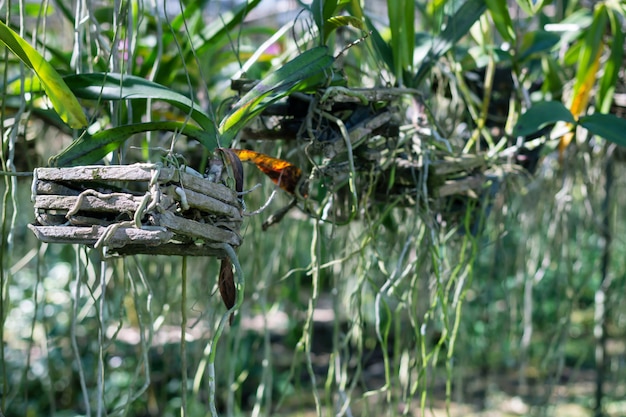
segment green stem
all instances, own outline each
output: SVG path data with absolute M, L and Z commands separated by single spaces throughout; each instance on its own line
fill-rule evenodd
M 219 247 L 224 250 L 229 257 L 235 269 L 236 301 L 232 308 L 227 311 L 223 314 L 213 337 L 206 346 L 203 353 L 203 357 L 200 363 L 193 382 L 193 392 L 198 395 L 203 375 L 206 369 L 208 374 L 209 382 L 209 408 L 211 417 L 218 417 L 215 401 L 216 386 L 215 373 L 215 361 L 216 349 L 214 348 L 218 343 L 224 328 L 231 315 L 240 309 L 244 299 L 245 281 L 242 269 L 235 252 L 231 245 L 222 242 Z
M 319 296 L 319 282 L 321 269 L 320 266 L 321 253 L 320 232 L 320 221 L 315 219 L 311 248 L 311 265 L 312 287 L 312 294 L 308 304 L 307 317 L 303 331 L 303 336 L 304 351 L 306 359 L 306 367 L 311 381 L 312 389 L 316 410 L 316 415 L 321 417 L 321 404 L 317 388 L 316 377 L 313 368 L 311 357 L 311 342 L 313 335 L 313 315 Z
M 182 402 L 181 407 L 181 417 L 187 416 L 187 382 L 188 378 L 187 371 L 186 342 L 187 315 L 186 312 L 187 288 L 187 256 L 182 256 L 182 265 L 181 278 L 182 282 L 181 297 L 181 340 L 180 344 L 181 358 L 181 380 L 182 378 L 181 391 Z

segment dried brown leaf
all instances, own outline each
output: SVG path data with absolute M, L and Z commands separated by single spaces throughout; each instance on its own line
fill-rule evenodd
M 218 284 L 219 291 L 223 301 L 227 309 L 231 309 L 235 304 L 236 300 L 236 290 L 233 271 L 232 264 L 229 258 L 224 258 L 221 262 Z M 231 314 L 229 322 L 232 326 L 233 315 Z
M 243 184 L 244 178 L 243 165 L 239 157 L 232 149 L 226 148 L 218 148 L 217 151 L 222 153 L 225 163 L 230 166 L 231 171 L 235 181 L 235 190 L 240 194 L 243 190 Z

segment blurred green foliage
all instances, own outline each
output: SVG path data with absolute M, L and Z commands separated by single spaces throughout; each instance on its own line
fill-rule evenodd
M 268 212 L 289 204 L 290 198 L 280 192 L 268 210 L 244 223 L 245 242 L 239 252 L 247 290 L 241 312 L 214 349 L 217 376 L 196 379 L 224 309 L 216 295 L 217 259 L 188 259 L 187 300 L 182 300 L 182 262 L 180 258 L 140 256 L 102 263 L 98 253 L 84 248 L 38 243 L 24 226 L 31 221 L 30 182 L 22 177 L 2 175 L 1 270 L 2 351 L 0 357 L 0 411 L 6 415 L 127 415 L 140 416 L 209 415 L 209 384 L 217 385 L 216 407 L 223 415 L 298 415 L 314 409 L 319 415 L 350 411 L 355 415 L 391 415 L 438 406 L 437 400 L 489 409 L 497 395 L 520 396 L 532 414 L 569 400 L 562 390 L 590 380 L 586 372 L 606 367 L 605 407 L 623 393 L 625 319 L 620 298 L 624 288 L 624 222 L 620 217 L 623 152 L 601 138 L 623 145 L 624 109 L 616 105 L 615 94 L 624 94 L 624 5 L 615 1 L 600 1 L 591 9 L 578 2 L 382 1 L 383 15 L 357 1 L 313 1 L 283 27 L 250 17 L 264 2 L 248 1 L 209 20 L 210 1 L 154 7 L 142 2 L 109 3 L 94 10 L 79 3 L 2 4 L 1 17 L 21 37 L 1 31 L 3 43 L 30 43 L 63 78 L 88 115 L 89 128 L 77 131 L 46 104 L 45 73 L 21 67 L 25 54 L 3 48 L 1 93 L 2 172 L 29 171 L 54 155 L 58 164 L 160 160 L 165 153 L 178 153 L 201 172 L 215 145 L 229 146 L 254 116 L 293 93 L 308 94 L 332 85 L 402 90 L 394 104 L 403 142 L 382 147 L 429 160 L 445 148 L 446 156 L 475 155 L 492 161 L 503 175 L 492 175 L 477 198 L 444 199 L 422 193 L 429 183 L 420 172 L 407 185 L 413 200 L 377 199 L 366 178 L 359 178 L 358 206 L 352 211 L 349 185 L 318 181 L 315 196 L 323 222 L 303 210 L 288 216 L 264 233 L 261 225 Z M 306 160 L 306 148 L 286 140 L 253 144 L 258 151 Z M 244 197 L 250 211 L 262 206 L 274 188 L 250 169 L 245 184 L 263 184 Z M 263 80 L 240 97 L 234 97 L 227 84 L 234 77 Z M 596 363 L 602 328 L 607 362 Z M 343 226 L 333 220 L 334 210 L 352 221 Z M 596 407 L 588 390 L 581 401 L 586 408 Z M 609 286 L 602 305 L 598 299 L 602 286 Z M 396 184 L 391 176 L 386 191 Z

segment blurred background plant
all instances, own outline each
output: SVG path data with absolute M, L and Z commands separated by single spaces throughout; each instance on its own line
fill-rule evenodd
M 624 221 L 620 216 L 626 96 L 623 35 L 625 6 L 619 1 L 581 2 L 455 0 L 430 2 L 412 1 L 254 1 L 242 2 L 90 2 L 0 3 L 1 30 L 2 223 L 0 409 L 5 415 L 210 415 L 209 377 L 204 374 L 209 347 L 216 353 L 216 409 L 223 415 L 431 415 L 535 414 L 556 415 L 624 415 L 625 311 L 619 306 L 625 283 Z M 307 203 L 264 232 L 266 218 L 293 200 L 280 191 L 261 214 L 248 217 L 239 255 L 247 285 L 244 304 L 235 323 L 213 348 L 209 343 L 224 309 L 215 293 L 219 262 L 213 259 L 138 256 L 103 262 L 98 252 L 77 246 L 40 244 L 24 227 L 32 221 L 29 173 L 38 166 L 159 161 L 172 155 L 202 172 L 215 146 L 248 148 L 295 162 L 310 179 Z M 383 114 L 392 113 L 392 127 L 342 148 L 328 139 L 342 123 L 351 132 Z M 248 168 L 245 188 L 262 185 L 244 196 L 249 212 L 264 205 L 276 187 Z M 365 116 L 330 94 L 361 100 L 368 94 Z M 297 123 L 293 139 L 275 128 L 278 117 L 282 127 Z M 276 113 L 284 103 L 297 113 Z

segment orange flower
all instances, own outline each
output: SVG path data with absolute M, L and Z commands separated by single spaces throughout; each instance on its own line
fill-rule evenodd
M 276 184 L 291 195 L 295 195 L 302 175 L 301 169 L 289 162 L 250 150 L 240 149 L 230 149 L 237 154 L 242 162 L 252 162 Z

